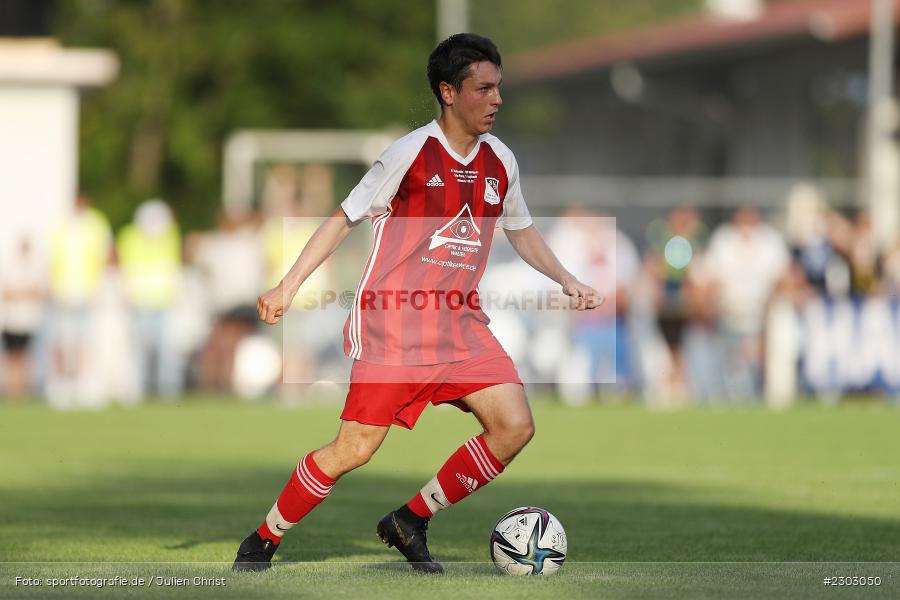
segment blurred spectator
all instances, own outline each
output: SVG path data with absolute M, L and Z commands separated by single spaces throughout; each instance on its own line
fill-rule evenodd
M 88 327 L 88 339 L 85 345 L 83 358 L 84 380 L 79 387 L 79 408 L 102 408 L 115 401 L 128 405 L 135 404 L 141 399 L 134 352 L 134 336 L 132 330 L 132 319 L 120 274 L 113 256 L 101 280 L 89 314 Z
M 637 369 L 640 379 L 641 392 L 646 403 L 653 406 L 671 404 L 669 384 L 673 367 L 671 354 L 668 349 L 659 329 L 658 316 L 662 300 L 664 272 L 659 253 L 651 249 L 644 253 L 638 270 L 631 285 L 631 292 L 628 324 L 631 337 L 634 341 Z
M 895 243 L 883 253 L 881 264 L 881 271 L 886 293 L 895 301 L 900 299 L 900 243 Z
M 184 384 L 186 388 L 195 388 L 199 383 L 199 358 L 202 354 L 212 329 L 213 314 L 210 305 L 210 293 L 205 273 L 194 259 L 204 242 L 205 233 L 192 232 L 184 237 L 179 293 L 171 312 L 170 324 L 173 331 L 177 333 L 173 341 L 176 350 L 185 359 L 185 375 Z
M 634 390 L 637 378 L 633 355 L 632 341 L 627 326 L 627 319 L 631 290 L 639 265 L 639 255 L 633 243 L 616 225 L 615 219 L 587 209 L 573 208 L 563 213 L 548 236 L 549 243 L 573 275 L 595 288 L 607 300 L 597 310 L 581 312 L 571 311 L 570 317 L 572 354 L 562 361 L 560 381 L 574 380 L 564 374 L 583 361 L 587 371 L 580 379 L 594 387 L 598 384 L 612 384 L 603 388 L 610 391 L 626 392 Z M 584 401 L 573 391 L 569 401 Z
M 765 355 L 765 398 L 768 405 L 775 407 L 786 407 L 793 402 L 799 388 L 799 365 L 802 337 L 801 315 L 804 306 L 814 295 L 816 290 L 807 279 L 805 270 L 799 261 L 794 260 L 774 292 L 766 318 Z
M 73 212 L 57 225 L 52 235 L 50 285 L 53 306 L 49 348 L 52 356 L 47 383 L 47 396 L 51 403 L 59 407 L 70 407 L 76 405 L 80 396 L 79 386 L 83 386 L 85 374 L 84 361 L 88 351 L 90 312 L 100 287 L 104 273 L 111 255 L 112 233 L 106 217 L 92 206 L 88 195 L 81 193 L 77 196 Z
M 44 311 L 44 304 L 47 292 L 47 265 L 35 249 L 29 237 L 22 237 L 14 253 L 0 271 L 0 296 L 3 300 L 2 323 L 2 339 L 5 352 L 5 394 L 14 397 L 30 392 L 32 382 L 31 356 L 32 352 L 32 341 L 40 326 Z
M 650 233 L 650 244 L 662 263 L 662 291 L 658 308 L 658 324 L 663 337 L 671 354 L 672 364 L 668 386 L 674 395 L 683 397 L 686 393 L 682 355 L 682 340 L 685 328 L 688 322 L 688 304 L 686 290 L 689 268 L 694 257 L 698 255 L 707 238 L 707 229 L 696 210 L 686 205 L 671 210 L 663 227 L 652 227 Z
M 761 390 L 762 338 L 764 316 L 767 303 L 776 284 L 788 267 L 789 256 L 785 242 L 774 228 L 762 222 L 757 210 L 747 206 L 736 209 L 730 223 L 723 224 L 715 230 L 710 241 L 707 256 L 709 275 L 713 278 L 723 344 L 727 390 L 730 398 L 744 400 L 757 397 Z
M 847 264 L 835 246 L 833 239 L 836 231 L 835 226 L 844 220 L 827 207 L 817 188 L 810 183 L 803 182 L 794 186 L 787 197 L 786 233 L 791 252 L 812 288 L 820 293 L 835 296 L 843 295 L 849 292 L 849 273 Z
M 205 276 L 214 323 L 209 337 L 199 357 L 199 384 L 201 388 L 213 391 L 230 391 L 232 387 L 232 375 L 236 348 L 241 339 L 253 332 L 257 324 L 256 300 L 264 285 L 265 263 L 256 216 L 252 214 L 230 214 L 224 211 L 220 216 L 217 230 L 200 238 L 193 259 Z
M 719 334 L 719 310 L 717 298 L 718 287 L 705 254 L 698 254 L 693 258 L 683 289 L 688 319 L 682 339 L 682 363 L 687 384 L 693 401 L 703 404 L 711 404 L 726 397 L 726 373 L 722 338 Z
M 138 388 L 143 396 L 153 392 L 170 399 L 180 394 L 183 388 L 185 361 L 175 341 L 176 332 L 172 326 L 172 308 L 178 296 L 181 279 L 181 243 L 180 234 L 169 207 L 161 200 L 154 199 L 142 203 L 135 212 L 134 222 L 124 227 L 118 236 L 118 250 L 119 266 L 126 297 L 132 313 L 134 350 L 133 355 L 137 363 Z
M 849 268 L 849 282 L 850 294 L 855 297 L 864 297 L 879 290 L 880 276 L 880 257 L 877 244 L 871 222 L 870 214 L 866 209 L 858 212 L 852 222 L 835 214 L 832 220 L 831 235 L 834 244 L 846 262 Z

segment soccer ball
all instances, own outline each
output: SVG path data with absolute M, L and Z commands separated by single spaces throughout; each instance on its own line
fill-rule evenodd
M 558 572 L 567 555 L 567 541 L 565 532 L 559 521 L 545 509 L 537 507 L 522 507 L 513 510 L 501 517 L 491 534 L 490 543 L 490 554 L 495 566 L 502 574 L 513 575 L 551 575 Z

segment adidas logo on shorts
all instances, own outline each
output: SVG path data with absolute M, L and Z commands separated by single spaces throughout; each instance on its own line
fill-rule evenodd
M 436 173 L 426 184 L 426 186 L 431 187 L 442 187 L 445 185 L 441 178 Z
M 478 485 L 478 481 L 472 478 L 464 476 L 457 472 L 456 475 L 459 480 L 467 490 L 469 493 L 473 493 Z

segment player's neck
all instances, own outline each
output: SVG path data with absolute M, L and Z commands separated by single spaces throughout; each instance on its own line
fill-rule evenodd
M 465 157 L 472 151 L 478 142 L 479 135 L 470 131 L 457 119 L 456 120 L 449 111 L 445 110 L 437 120 L 437 123 L 443 132 L 446 139 L 451 148 L 459 155 Z

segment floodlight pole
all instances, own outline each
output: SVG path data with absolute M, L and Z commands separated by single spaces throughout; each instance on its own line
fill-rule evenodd
M 468 0 L 437 0 L 436 28 L 437 38 L 437 43 L 456 33 L 461 33 L 468 32 L 469 23 L 468 14 Z M 441 113 L 441 108 L 439 103 L 435 102 L 436 117 L 440 117 Z
M 871 0 L 869 60 L 869 91 L 867 123 L 867 151 L 866 186 L 874 233 L 880 248 L 887 248 L 900 238 L 900 189 L 898 170 L 900 156 L 894 136 L 897 129 L 897 106 L 893 96 L 894 0 Z
M 468 0 L 437 0 L 437 21 L 436 26 L 437 40 L 441 41 L 453 34 L 467 32 L 469 27 L 468 16 Z

